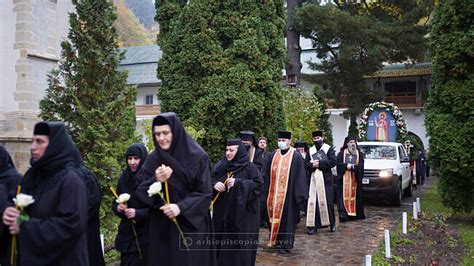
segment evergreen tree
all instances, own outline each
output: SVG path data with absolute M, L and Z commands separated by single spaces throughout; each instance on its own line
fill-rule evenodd
M 158 76 L 163 81 L 158 94 L 163 111 L 175 111 L 185 123 L 197 130 L 205 129 L 207 135 L 200 141 L 214 162 L 222 156 L 224 143 L 227 138 L 236 136 L 243 129 L 254 130 L 258 136 L 263 135 L 275 141 L 277 130 L 286 128 L 282 101 L 282 89 L 280 83 L 285 54 L 283 32 L 285 23 L 283 2 L 278 0 L 259 2 L 195 0 L 187 5 L 181 1 L 162 1 L 158 5 L 158 18 L 161 28 L 158 42 L 163 52 L 163 56 L 158 67 Z
M 59 68 L 51 73 L 48 77 L 49 86 L 43 99 L 40 103 L 40 117 L 45 120 L 61 120 L 65 122 L 72 137 L 84 158 L 86 166 L 96 174 L 103 191 L 108 191 L 108 186 L 114 186 L 125 162 L 124 153 L 128 145 L 134 141 L 136 88 L 126 85 L 127 73 L 117 72 L 117 66 L 123 55 L 118 51 L 117 33 L 113 26 L 116 17 L 115 8 L 110 0 L 72 0 L 77 10 L 69 16 L 70 28 L 67 39 L 61 43 L 62 50 Z M 111 194 L 105 193 L 102 209 L 102 218 L 104 218 L 105 212 L 110 213 Z M 112 223 L 113 219 L 101 219 L 105 223 Z
M 342 114 L 351 121 L 350 134 L 357 135 L 356 119 L 368 103 L 379 100 L 383 97 L 383 92 L 377 92 L 368 87 L 364 77 L 381 69 L 383 62 L 413 62 L 424 58 L 424 37 L 427 28 L 425 23 L 433 5 L 432 1 L 424 0 L 419 1 L 407 0 L 387 0 L 361 4 L 350 1 L 334 1 L 334 5 L 321 6 L 316 3 L 307 3 L 297 10 L 295 18 L 295 27 L 303 37 L 311 39 L 319 62 L 310 62 L 310 67 L 317 71 L 324 72 L 331 91 L 330 99 L 334 99 L 335 108 L 345 106 L 349 109 Z
M 472 178 L 472 153 L 474 130 L 474 97 L 474 53 L 473 44 L 474 28 L 472 23 L 473 19 L 474 2 L 469 0 L 454 0 L 450 1 L 442 1 L 435 14 L 430 32 L 429 50 L 433 65 L 433 83 L 430 89 L 428 101 L 426 105 L 426 114 L 425 123 L 430 137 L 429 141 L 430 145 L 429 157 L 432 165 L 438 169 L 440 178 L 439 191 L 445 205 L 457 211 L 471 212 L 474 207 L 474 178 Z

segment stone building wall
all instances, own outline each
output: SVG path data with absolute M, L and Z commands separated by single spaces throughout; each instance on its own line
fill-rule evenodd
M 60 55 L 60 43 L 67 34 L 68 28 L 68 12 L 73 10 L 73 6 L 70 0 L 1 0 L 0 6 L 0 92 L 2 96 L 0 100 L 0 145 L 4 145 L 14 160 L 16 166 L 22 174 L 29 167 L 29 148 L 34 124 L 38 121 L 39 103 L 47 87 L 47 73 L 56 66 Z

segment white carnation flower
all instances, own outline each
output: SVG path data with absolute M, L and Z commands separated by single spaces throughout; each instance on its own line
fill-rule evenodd
M 21 208 L 27 207 L 35 201 L 31 195 L 26 195 L 28 194 L 19 193 L 13 200 L 16 205 Z
M 151 185 L 147 191 L 150 198 L 151 197 L 157 194 L 161 193 L 162 189 L 162 185 L 161 182 L 155 182 Z

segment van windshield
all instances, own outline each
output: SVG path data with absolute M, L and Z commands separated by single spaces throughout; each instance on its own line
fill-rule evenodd
M 395 160 L 397 159 L 396 152 L 396 148 L 393 146 L 386 146 L 382 145 L 378 146 L 372 145 L 363 146 L 365 145 L 360 145 L 360 149 L 364 154 L 365 155 L 365 159 L 376 159 Z

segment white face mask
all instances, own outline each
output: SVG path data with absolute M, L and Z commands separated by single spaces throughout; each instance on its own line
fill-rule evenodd
M 287 142 L 283 141 L 278 141 L 278 145 L 279 149 L 284 150 L 288 149 L 288 147 Z

